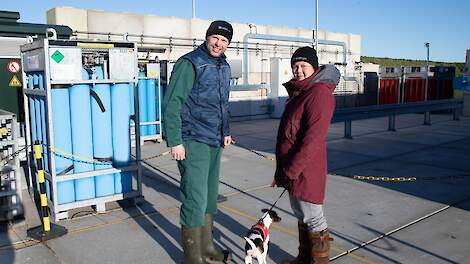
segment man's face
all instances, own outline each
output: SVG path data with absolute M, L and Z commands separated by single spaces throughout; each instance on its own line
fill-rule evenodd
M 206 41 L 208 50 L 211 56 L 216 57 L 220 57 L 226 50 L 228 46 L 229 42 L 227 38 L 221 35 L 217 35 L 215 34 L 207 37 Z

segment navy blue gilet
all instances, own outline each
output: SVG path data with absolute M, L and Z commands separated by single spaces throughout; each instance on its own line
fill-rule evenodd
M 216 147 L 223 146 L 223 136 L 230 135 L 229 126 L 229 105 L 228 101 L 229 97 L 230 79 L 230 67 L 223 54 L 217 58 L 210 56 L 205 42 L 195 50 L 183 56 L 183 58 L 188 59 L 193 65 L 196 73 L 194 84 L 190 93 L 186 101 L 181 110 L 182 128 L 182 137 L 183 141 L 195 140 Z

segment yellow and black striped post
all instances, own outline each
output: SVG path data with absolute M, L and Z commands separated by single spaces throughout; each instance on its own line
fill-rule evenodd
M 38 181 L 40 190 L 40 197 L 41 213 L 44 232 L 49 232 L 50 230 L 50 222 L 48 210 L 48 204 L 46 192 L 45 181 L 45 176 L 43 168 L 43 163 L 42 159 L 41 146 L 37 140 L 34 145 L 34 155 L 36 160 L 37 168 Z
M 61 236 L 67 233 L 67 229 L 61 226 L 56 225 L 51 223 L 49 215 L 48 206 L 48 201 L 46 191 L 45 173 L 43 167 L 43 157 L 41 150 L 41 143 L 37 140 L 34 145 L 34 157 L 36 161 L 37 171 L 37 177 L 39 185 L 39 192 L 41 209 L 40 212 L 42 219 L 42 226 L 32 228 L 27 231 L 28 236 L 40 241 L 44 241 Z

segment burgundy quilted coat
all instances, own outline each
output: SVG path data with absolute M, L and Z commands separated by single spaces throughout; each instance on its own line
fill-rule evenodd
M 332 93 L 339 81 L 340 73 L 334 65 L 326 65 L 321 67 L 310 77 L 300 81 L 292 80 L 284 84 L 289 94 L 281 120 L 278 131 L 276 149 L 276 163 L 275 181 L 278 186 L 287 188 L 291 195 L 301 200 L 317 204 L 323 204 L 325 194 L 327 170 L 326 139 L 328 130 L 335 107 L 335 99 Z

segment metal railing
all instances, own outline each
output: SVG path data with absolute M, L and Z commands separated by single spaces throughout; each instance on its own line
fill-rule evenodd
M 343 108 L 335 110 L 332 123 L 343 122 L 345 123 L 344 128 L 344 137 L 350 139 L 352 138 L 352 120 L 360 120 L 381 117 L 389 117 L 389 122 L 388 131 L 396 131 L 395 126 L 395 120 L 397 115 L 416 113 L 424 113 L 424 125 L 431 125 L 431 111 L 448 110 L 452 111 L 454 120 L 459 120 L 459 110 L 463 108 L 463 100 L 459 99 L 446 99 L 444 100 L 436 100 L 424 102 L 418 102 L 397 104 L 377 105 L 349 108 Z

